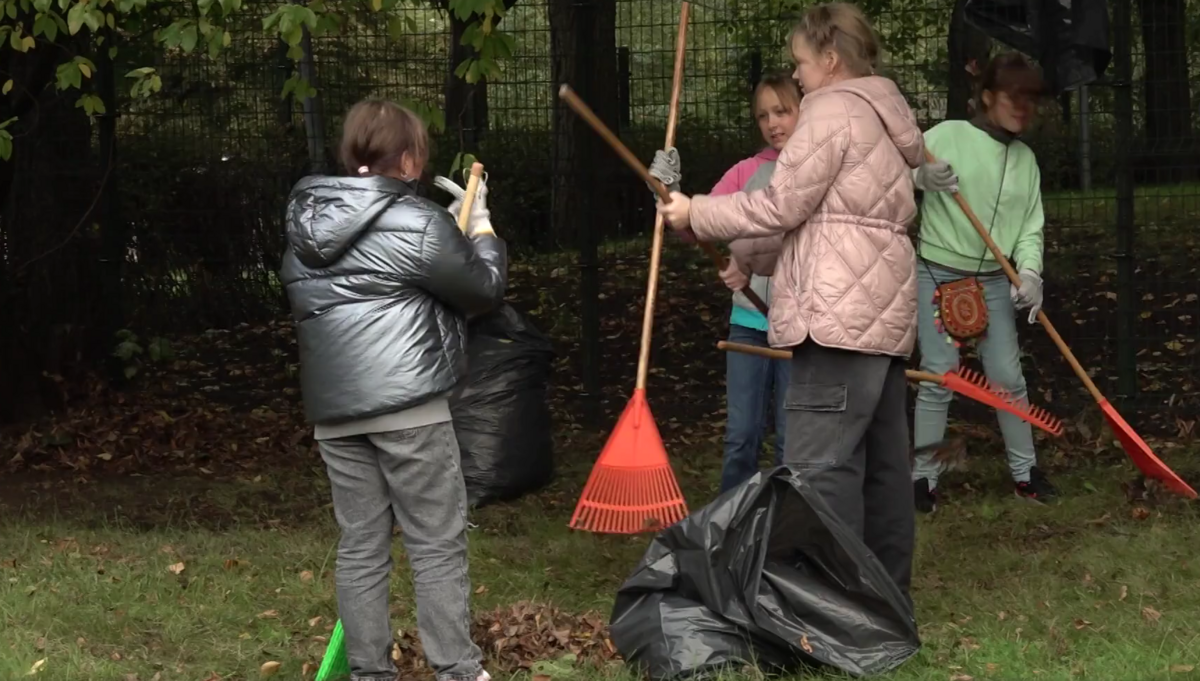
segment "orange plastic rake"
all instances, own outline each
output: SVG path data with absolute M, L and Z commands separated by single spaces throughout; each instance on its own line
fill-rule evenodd
M 688 511 L 645 396 L 657 284 L 664 225 L 662 215 L 657 215 L 653 236 L 635 390 L 589 477 L 570 523 L 570 527 L 598 533 L 630 534 L 662 529 L 686 518 Z M 690 5 L 683 1 L 680 15 L 665 147 L 671 147 L 674 142 L 678 106 L 682 85 L 685 41 Z
M 996 409 L 1010 413 L 1055 436 L 1061 436 L 1063 429 L 1062 422 L 1044 409 L 1030 404 L 1026 400 L 1015 398 L 1008 392 L 994 388 L 983 375 L 973 371 L 964 369 L 940 374 L 908 370 L 906 374 L 909 381 L 935 383 L 971 399 Z M 776 359 L 791 359 L 792 352 L 723 341 L 718 341 L 718 349 L 746 353 Z
M 1127 454 L 1143 475 L 1159 481 L 1170 490 L 1189 499 L 1197 498 L 1197 492 L 1184 481 L 1156 456 L 1145 442 L 1120 415 L 1099 390 L 1050 321 L 1044 311 L 1039 310 L 1037 318 L 1070 366 L 1089 392 L 1100 408 L 1111 429 L 1118 438 Z M 964 198 L 955 192 L 954 199 L 1013 284 L 1019 288 L 1021 281 L 1018 274 L 998 247 Z M 926 158 L 931 163 L 937 160 L 926 150 Z

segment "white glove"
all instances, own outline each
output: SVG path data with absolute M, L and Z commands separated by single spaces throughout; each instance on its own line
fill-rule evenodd
M 720 272 L 719 276 L 728 288 L 735 292 L 741 291 L 749 285 L 749 278 L 743 273 L 735 259 L 730 257 L 726 268 Z
M 914 177 L 914 183 L 917 189 L 927 192 L 945 192 L 958 193 L 958 178 L 949 164 L 939 161 L 931 163 L 924 163 L 917 170 Z
M 656 151 L 654 159 L 648 170 L 650 175 L 662 182 L 671 191 L 680 192 L 681 164 L 677 148 L 671 147 L 664 150 Z M 653 186 L 650 191 L 654 191 Z
M 477 187 L 476 196 L 472 204 L 466 228 L 467 235 L 473 237 L 485 234 L 496 235 L 490 220 L 490 212 L 487 207 L 486 197 L 488 193 L 485 172 L 485 177 L 481 177 Z M 438 176 L 433 179 L 433 184 L 453 195 L 455 199 L 447 208 L 457 222 L 466 190 L 449 178 L 442 176 Z
M 1031 325 L 1036 322 L 1038 313 L 1042 309 L 1043 301 L 1043 280 L 1038 273 L 1030 269 L 1023 269 L 1018 273 L 1021 280 L 1020 288 L 1010 284 L 1010 296 L 1017 310 L 1029 309 L 1028 321 Z

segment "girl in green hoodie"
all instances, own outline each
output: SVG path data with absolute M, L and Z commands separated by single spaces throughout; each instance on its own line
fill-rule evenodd
M 918 337 L 922 370 L 941 374 L 959 366 L 958 342 L 946 332 L 937 316 L 937 287 L 966 278 L 979 279 L 988 311 L 988 325 L 977 348 L 989 381 L 1020 399 L 1028 395 L 1021 367 L 1015 310 L 1027 310 L 1028 322 L 1033 323 L 1042 304 L 1043 234 L 1044 223 L 1039 170 L 1033 151 L 1018 137 L 1032 125 L 1043 86 L 1040 73 L 1019 54 L 1012 53 L 995 56 L 982 73 L 976 118 L 970 121 L 945 121 L 925 133 L 925 146 L 937 160 L 916 170 L 915 187 L 923 191 L 920 241 L 918 251 Z M 918 510 L 932 513 L 937 503 L 936 484 L 943 465 L 934 459 L 934 445 L 943 439 L 952 392 L 938 385 L 920 385 L 915 408 L 914 443 L 918 452 L 913 469 L 915 502 Z M 1017 497 L 1044 502 L 1056 496 L 1056 490 L 1037 467 L 1031 425 L 1012 414 L 998 414 Z M 1011 286 L 1000 266 L 952 196 L 960 193 L 1020 274 L 1021 287 Z

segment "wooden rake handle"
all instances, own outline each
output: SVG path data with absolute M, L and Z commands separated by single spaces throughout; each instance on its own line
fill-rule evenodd
M 644 390 L 647 384 L 653 325 L 658 283 L 664 227 L 663 215 L 656 213 L 650 256 L 648 278 L 637 369 L 635 390 Z M 690 11 L 690 2 L 682 2 L 677 35 L 672 84 L 665 137 L 665 147 L 673 146 L 678 118 L 678 109 L 683 83 L 687 28 Z
M 460 212 L 457 218 L 457 224 L 461 231 L 466 232 L 470 215 L 484 168 L 482 163 L 476 162 L 472 164 Z
M 1104 402 L 1105 398 L 1055 328 L 1044 311 L 1039 310 L 1037 318 L 1070 366 L 1085 386 L 1096 402 Z M 1019 288 L 1021 284 L 1019 275 L 985 228 L 964 198 L 958 193 L 953 193 L 954 199 L 1013 284 Z M 937 160 L 927 149 L 925 153 L 927 162 L 933 163 Z
M 719 341 L 717 345 L 718 349 L 728 352 L 737 352 L 759 356 L 772 359 L 792 359 L 793 354 L 789 351 L 762 347 L 727 341 Z M 906 370 L 906 376 L 909 381 L 934 383 L 939 385 L 944 384 L 945 380 L 941 375 L 920 371 Z
M 661 181 L 651 175 L 646 167 L 595 114 L 566 83 L 559 88 L 559 97 L 596 132 L 641 179 L 650 185 L 663 203 L 671 202 L 669 190 Z M 719 271 L 727 268 L 728 262 L 712 244 L 698 241 L 698 245 L 712 261 Z M 741 292 L 765 315 L 768 310 L 767 305 L 748 285 Z

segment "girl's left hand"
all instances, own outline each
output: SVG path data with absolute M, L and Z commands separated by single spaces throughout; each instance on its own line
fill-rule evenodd
M 663 204 L 660 200 L 657 204 L 657 210 L 674 230 L 682 231 L 690 228 L 690 198 L 679 192 L 670 192 L 671 199 L 669 203 Z

